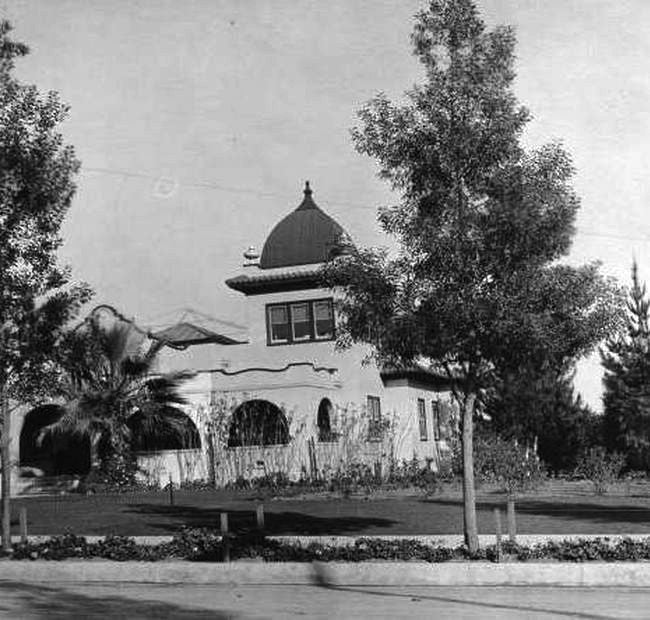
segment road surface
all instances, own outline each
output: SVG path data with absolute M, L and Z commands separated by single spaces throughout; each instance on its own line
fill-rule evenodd
M 58 584 L 53 581 L 46 584 L 20 583 L 0 580 L 0 618 L 119 618 L 123 620 L 134 618 L 226 619 L 277 618 L 393 618 L 468 618 L 472 619 L 499 618 L 649 618 L 649 592 L 641 588 L 602 588 L 514 587 L 446 587 L 416 586 L 412 587 L 299 585 L 217 585 L 88 583 L 82 582 Z M 55 579 L 56 566 L 53 562 L 52 571 Z

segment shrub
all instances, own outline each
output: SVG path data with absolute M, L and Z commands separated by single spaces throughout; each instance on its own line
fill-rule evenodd
M 438 563 L 456 560 L 497 561 L 496 547 L 491 544 L 470 555 L 466 547 L 442 547 L 411 539 L 394 539 L 358 538 L 353 544 L 340 546 L 312 543 L 305 545 L 269 539 L 254 531 L 234 536 L 230 541 L 230 555 L 232 559 L 252 558 L 272 562 L 348 561 L 355 562 L 378 560 L 411 561 Z M 70 534 L 51 538 L 41 543 L 29 542 L 15 545 L 11 558 L 17 560 L 63 560 L 69 558 L 101 558 L 116 561 L 154 561 L 172 559 L 218 562 L 222 561 L 223 544 L 218 533 L 214 530 L 185 528 L 175 535 L 172 541 L 154 546 L 138 545 L 131 537 L 109 536 L 97 543 L 88 543 L 85 538 Z M 577 562 L 601 561 L 610 562 L 650 560 L 650 538 L 639 540 L 624 538 L 614 542 L 607 538 L 551 541 L 530 546 L 523 546 L 508 542 L 503 542 L 501 558 L 519 562 L 546 560 Z
M 485 482 L 495 483 L 510 496 L 514 496 L 514 493 L 537 488 L 546 478 L 546 472 L 542 463 L 533 451 L 524 447 L 514 440 L 506 440 L 496 435 L 489 434 L 477 436 L 474 443 L 474 460 L 475 474 L 480 481 Z
M 616 452 L 608 453 L 603 446 L 597 446 L 582 455 L 576 468 L 576 475 L 593 483 L 595 493 L 599 495 L 605 494 L 612 483 L 618 479 L 625 464 L 625 455 Z

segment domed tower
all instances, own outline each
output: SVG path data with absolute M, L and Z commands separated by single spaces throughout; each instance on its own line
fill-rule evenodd
M 264 243 L 261 255 L 257 255 L 254 248 L 250 248 L 243 254 L 246 259 L 246 273 L 225 281 L 228 286 L 249 296 L 267 293 L 301 290 L 319 287 L 318 273 L 320 265 L 338 255 L 352 251 L 354 247 L 347 232 L 331 217 L 318 206 L 312 197 L 313 193 L 308 180 L 305 185 L 303 200 L 297 208 L 281 220 L 272 230 Z
M 264 245 L 259 264 L 260 269 L 269 269 L 323 263 L 345 249 L 350 244 L 349 237 L 341 226 L 333 219 L 319 208 L 312 198 L 312 192 L 308 180 L 305 185 L 303 201 L 297 208 L 278 223 L 271 232 Z
M 211 370 L 213 393 L 238 394 L 245 400 L 233 414 L 229 447 L 233 450 L 253 448 L 250 437 L 256 438 L 258 449 L 273 443 L 277 455 L 301 454 L 300 459 L 292 458 L 292 476 L 299 477 L 303 467 L 340 467 L 342 439 L 358 441 L 358 457 L 371 464 L 386 458 L 411 459 L 415 454 L 423 463 L 437 461 L 440 456 L 438 448 L 439 405 L 442 391 L 447 389 L 439 376 L 420 368 L 386 369 L 363 363 L 371 352 L 368 345 L 356 343 L 342 351 L 335 348 L 336 331 L 335 290 L 325 286 L 320 276 L 320 267 L 334 256 L 355 251 L 346 231 L 315 203 L 310 185 L 306 183 L 302 202 L 272 229 L 259 253 L 251 247 L 244 254 L 246 261 L 243 274 L 225 281 L 229 287 L 245 295 L 249 339 L 246 345 L 228 348 L 232 353 L 228 366 Z M 244 452 L 252 463 L 265 462 L 266 453 Z M 271 425 L 271 419 L 274 427 L 287 430 L 280 437 L 264 435 Z M 248 429 L 253 428 L 244 438 L 237 438 L 238 429 Z M 289 440 L 295 443 L 292 450 L 282 451 Z

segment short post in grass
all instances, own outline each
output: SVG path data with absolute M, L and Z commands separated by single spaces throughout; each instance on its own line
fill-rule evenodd
M 169 500 L 170 506 L 174 506 L 174 496 L 173 483 L 171 474 L 169 474 Z
M 497 563 L 501 561 L 501 514 L 499 508 L 494 508 L 495 529 L 496 539 L 496 561 Z
M 264 508 L 263 504 L 259 504 L 256 509 L 256 520 L 257 528 L 259 532 L 263 532 L 265 528 Z
M 230 540 L 228 522 L 228 513 L 220 513 L 220 525 L 222 541 L 222 558 L 223 562 L 230 562 Z
M 20 532 L 21 543 L 27 543 L 28 539 L 27 522 L 27 510 L 25 506 L 20 508 L 19 516 Z
M 513 495 L 509 495 L 507 501 L 507 521 L 508 533 L 509 539 L 512 544 L 516 543 L 516 519 L 515 504 L 515 500 Z

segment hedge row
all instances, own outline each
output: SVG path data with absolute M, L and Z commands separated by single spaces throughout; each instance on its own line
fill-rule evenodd
M 360 538 L 351 545 L 336 546 L 313 543 L 304 546 L 265 538 L 259 535 L 241 535 L 229 540 L 229 555 L 232 560 L 247 558 L 270 562 L 346 561 L 353 562 L 376 560 L 420 561 L 434 563 L 472 560 L 497 561 L 495 545 L 483 547 L 476 555 L 470 555 L 466 548 L 461 546 L 453 548 L 430 545 L 411 539 L 388 540 Z M 28 542 L 15 545 L 11 558 L 17 560 L 62 560 L 71 558 L 84 559 L 100 558 L 118 561 L 155 561 L 175 559 L 179 560 L 219 562 L 223 559 L 223 543 L 217 533 L 209 530 L 185 529 L 168 542 L 153 546 L 137 544 L 134 539 L 120 536 L 110 536 L 98 542 L 88 542 L 84 537 L 69 535 L 53 537 L 44 542 Z M 527 561 L 548 560 L 578 562 L 591 561 L 639 561 L 650 560 L 650 538 L 642 540 L 597 538 L 590 540 L 567 540 L 527 546 L 506 543 L 502 545 L 501 559 L 507 561 Z

